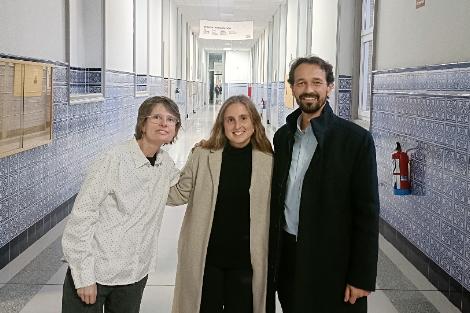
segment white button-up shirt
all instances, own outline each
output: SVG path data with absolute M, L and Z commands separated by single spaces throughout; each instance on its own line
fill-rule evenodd
M 153 167 L 140 149 L 136 140 L 132 139 L 109 150 L 98 158 L 91 167 L 78 195 L 64 231 L 62 241 L 64 257 L 69 264 L 76 289 L 97 283 L 105 285 L 122 285 L 134 283 L 156 270 L 158 236 L 169 190 L 179 180 L 179 171 L 166 151 L 160 149 Z

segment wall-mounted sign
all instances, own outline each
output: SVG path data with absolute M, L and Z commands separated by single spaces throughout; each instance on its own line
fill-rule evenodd
M 425 0 L 416 0 L 416 9 L 417 9 L 424 6 L 425 4 Z
M 246 40 L 253 39 L 253 21 L 235 22 L 213 21 L 204 20 L 200 20 L 200 25 L 199 38 L 206 39 L 234 40 Z

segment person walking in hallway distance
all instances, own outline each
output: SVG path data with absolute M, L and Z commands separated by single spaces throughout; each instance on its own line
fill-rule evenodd
M 270 187 L 272 168 L 272 146 L 268 139 L 255 106 L 248 97 L 242 95 L 229 97 L 221 107 L 208 140 L 203 142 L 192 151 L 182 172 L 179 182 L 170 189 L 168 201 L 169 205 L 178 205 L 188 203 L 181 230 L 178 246 L 178 262 L 173 301 L 173 313 L 266 313 L 267 266 L 268 256 Z
M 286 118 L 286 123 L 274 134 L 274 162 L 271 199 L 267 313 L 275 312 L 275 292 L 277 291 L 283 313 L 367 313 L 367 296 L 374 291 L 377 271 L 379 206 L 377 174 L 374 143 L 370 133 L 359 126 L 336 116 L 328 103 L 328 97 L 334 87 L 334 77 L 331 65 L 319 57 L 302 57 L 293 62 L 290 69 L 288 81 L 299 107 Z
M 97 312 L 103 312 L 124 313 L 137 313 L 140 309 L 140 305 L 148 274 L 156 270 L 158 238 L 164 210 L 170 187 L 178 182 L 179 172 L 169 154 L 160 147 L 174 141 L 181 125 L 178 107 L 170 98 L 156 96 L 145 100 L 139 108 L 135 130 L 135 138 L 107 149 L 92 165 L 76 199 L 62 238 L 64 257 L 69 266 L 63 286 L 62 313 Z

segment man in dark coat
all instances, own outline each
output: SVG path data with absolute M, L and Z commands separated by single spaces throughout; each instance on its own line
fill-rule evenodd
M 284 313 L 318 313 L 367 312 L 367 296 L 374 290 L 377 270 L 379 205 L 377 175 L 374 143 L 370 133 L 359 126 L 336 116 L 329 105 L 328 96 L 333 89 L 334 78 L 331 65 L 318 57 L 298 58 L 292 65 L 288 80 L 299 107 L 287 117 L 286 122 L 274 135 L 274 166 L 272 182 L 268 280 L 267 313 L 275 312 L 275 294 L 276 290 Z

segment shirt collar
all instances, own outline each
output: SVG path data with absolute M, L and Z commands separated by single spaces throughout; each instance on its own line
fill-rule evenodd
M 299 115 L 299 117 L 297 119 L 296 127 L 297 125 L 296 134 L 302 136 L 308 133 L 312 132 L 312 127 L 310 123 L 308 123 L 308 126 L 303 130 L 301 129 L 302 115 Z
M 140 148 L 136 139 L 132 139 L 129 143 L 130 150 L 135 164 L 136 169 L 146 165 L 150 165 L 150 162 L 144 154 Z M 162 162 L 161 161 L 162 154 L 162 150 L 161 147 L 159 151 L 157 154 L 155 162 L 155 166 Z
M 317 140 L 319 147 L 322 148 L 326 139 L 326 134 L 330 128 L 334 127 L 335 119 L 336 118 L 327 100 L 320 116 L 312 119 L 310 123 L 313 132 Z M 294 112 L 290 113 L 286 118 L 287 126 L 291 133 L 295 134 L 297 125 L 295 125 L 298 118 L 302 113 L 300 108 L 297 108 Z

